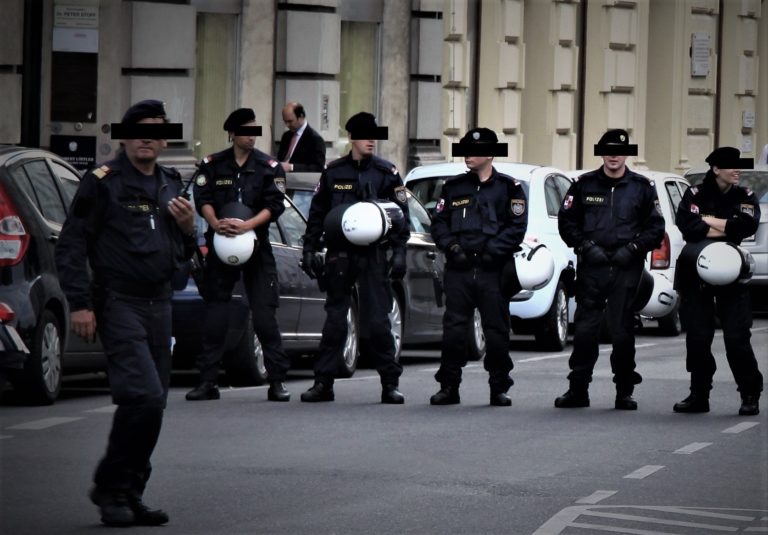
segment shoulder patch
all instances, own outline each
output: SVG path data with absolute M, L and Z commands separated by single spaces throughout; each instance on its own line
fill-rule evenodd
M 690 189 L 690 190 L 693 195 L 697 195 L 699 190 L 697 186 L 692 186 Z
M 271 159 L 267 161 L 267 163 L 270 167 L 275 168 L 278 164 L 277 160 Z
M 214 159 L 214 155 L 212 154 L 213 155 L 209 155 L 204 158 L 203 157 L 202 163 L 206 164 L 211 163 Z
M 740 206 L 740 211 L 750 216 L 750 217 L 754 217 L 754 206 L 750 204 L 746 203 L 742 203 Z
M 106 165 L 102 165 L 102 166 L 92 171 L 92 174 L 97 177 L 96 178 L 100 180 L 104 178 L 111 173 L 112 170 Z
M 524 200 L 520 199 L 511 199 L 510 207 L 513 215 L 516 216 L 521 216 L 525 212 L 526 204 Z
M 744 189 L 747 197 L 750 197 L 754 196 L 754 192 L 751 188 L 747 187 L 745 187 Z
M 651 186 L 655 187 L 655 182 L 652 180 L 649 181 Z
M 397 175 L 398 173 L 398 171 L 396 167 L 394 166 L 392 166 L 391 170 L 393 175 Z
M 396 188 L 394 190 L 397 201 L 401 203 L 401 204 L 405 204 L 407 201 L 407 194 L 405 186 L 394 187 Z
M 207 182 L 207 177 L 203 174 L 199 174 L 201 175 L 198 175 L 195 181 L 195 184 L 200 187 L 206 186 Z
M 274 177 L 274 182 L 277 188 L 284 194 L 286 189 L 286 181 L 284 177 Z

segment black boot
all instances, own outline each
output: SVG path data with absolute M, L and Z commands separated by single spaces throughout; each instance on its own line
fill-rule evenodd
M 109 490 L 96 486 L 89 493 L 90 500 L 99 507 L 102 523 L 108 526 L 129 526 L 134 525 L 136 518 L 134 513 L 129 504 L 127 492 L 123 491 Z
M 632 387 L 620 387 L 622 388 L 617 388 L 617 392 L 615 402 L 615 409 L 620 410 L 637 410 L 638 406 L 636 400 L 632 397 L 633 389 Z
M 572 388 L 565 393 L 555 399 L 554 406 L 557 408 L 569 408 L 590 407 L 590 401 L 587 390 L 576 390 Z
M 460 399 L 458 386 L 446 385 L 441 385 L 441 389 L 430 398 L 430 405 L 445 405 L 458 404 L 460 403 Z
M 332 385 L 326 385 L 324 382 L 316 381 L 312 387 L 305 392 L 301 394 L 301 402 L 319 402 L 334 401 L 335 397 Z
M 192 401 L 209 400 L 216 400 L 220 399 L 220 393 L 216 384 L 208 381 L 203 381 L 195 388 L 186 394 L 186 400 Z
M 405 399 L 403 394 L 399 391 L 397 385 L 390 384 L 382 385 L 381 403 L 386 404 L 403 404 Z
M 692 392 L 689 396 L 680 402 L 676 403 L 673 407 L 674 412 L 681 413 L 705 413 L 710 411 L 709 403 L 709 396 L 705 394 L 697 393 Z
M 491 390 L 490 397 L 490 405 L 495 406 L 511 406 L 511 399 L 506 392 L 498 391 Z
M 741 406 L 739 410 L 739 415 L 746 416 L 754 416 L 759 414 L 759 394 L 757 395 L 742 395 L 742 402 Z
M 290 394 L 287 389 L 283 381 L 270 381 L 270 386 L 268 390 L 268 401 L 287 402 L 290 400 Z
M 134 525 L 153 526 L 157 526 L 165 524 L 169 522 L 169 517 L 167 513 L 160 509 L 151 509 L 144 504 L 140 496 L 133 495 L 128 495 L 128 501 L 129 505 L 134 515 Z

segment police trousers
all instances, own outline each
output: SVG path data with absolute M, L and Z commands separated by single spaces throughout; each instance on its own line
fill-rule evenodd
M 739 391 L 743 395 L 759 395 L 763 388 L 763 377 L 759 370 L 750 340 L 751 336 L 752 319 L 749 289 L 746 285 L 736 283 L 725 286 L 695 285 L 681 295 L 681 319 L 686 327 L 686 369 L 691 375 L 691 391 L 705 395 L 711 390 L 713 376 L 716 370 L 716 362 L 711 350 L 715 329 L 714 317 L 716 313 L 721 323 L 727 359 Z
M 463 271 L 447 268 L 444 274 L 444 289 L 446 300 L 446 309 L 443 316 L 443 336 L 440 367 L 434 378 L 443 386 L 457 386 L 461 383 L 462 369 L 468 362 L 468 341 L 474 336 L 473 329 L 474 310 L 478 308 L 486 340 L 486 354 L 483 367 L 489 372 L 489 385 L 494 392 L 506 392 L 514 382 L 509 375 L 514 366 L 509 353 L 510 322 L 508 301 L 502 297 L 500 289 L 500 270 L 485 270 L 478 267 Z
M 159 437 L 170 379 L 171 359 L 171 303 L 169 297 L 163 296 L 157 299 L 131 297 L 108 290 L 95 300 L 98 332 L 107 358 L 108 372 L 113 401 L 117 405 L 105 455 L 99 463 L 93 480 L 100 488 L 130 492 L 140 497 L 151 472 L 150 458 Z
M 205 317 L 202 349 L 195 362 L 201 374 L 201 381 L 216 382 L 225 348 L 229 322 L 231 321 L 230 304 L 234 287 L 242 274 L 254 331 L 263 349 L 266 370 L 270 381 L 284 381 L 291 362 L 283 348 L 281 335 L 276 317 L 276 310 L 279 304 L 279 288 L 275 261 L 271 254 L 260 249 L 244 266 L 230 266 L 223 264 L 216 254 L 208 254 L 203 275 L 205 283 Z
M 642 263 L 626 269 L 620 269 L 607 265 L 596 266 L 578 265 L 576 296 L 577 306 L 574 318 L 574 327 L 573 350 L 569 360 L 570 373 L 568 377 L 573 390 L 586 391 L 592 379 L 593 370 L 598 358 L 601 327 L 604 316 L 611 339 L 612 347 L 610 362 L 617 392 L 631 394 L 634 386 L 642 381 L 642 377 L 636 372 L 635 354 L 634 315 L 632 305 L 642 271 Z
M 348 334 L 347 315 L 353 303 L 352 297 L 355 284 L 357 284 L 360 350 L 361 356 L 373 362 L 380 376 L 382 385 L 398 385 L 402 367 L 395 359 L 395 347 L 389 315 L 392 305 L 393 296 L 388 275 L 384 248 L 369 247 L 360 251 L 330 251 L 326 254 L 323 278 L 327 295 L 325 304 L 326 318 L 323 328 L 319 351 L 314 364 L 315 379 L 326 385 L 332 385 L 339 372 L 344 356 L 344 350 Z

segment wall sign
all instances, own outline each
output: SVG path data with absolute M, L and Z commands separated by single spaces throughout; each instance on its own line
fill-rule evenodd
M 710 71 L 710 37 L 709 33 L 703 32 L 696 32 L 692 34 L 691 43 L 691 77 L 706 77 Z

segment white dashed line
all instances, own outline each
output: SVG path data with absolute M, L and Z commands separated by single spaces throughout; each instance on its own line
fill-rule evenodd
M 592 505 L 596 504 L 605 499 L 612 496 L 617 493 L 617 491 L 599 490 L 592 494 L 576 501 L 577 504 L 585 504 Z
M 92 409 L 90 409 L 83 412 L 90 413 L 114 413 L 117 407 L 116 405 L 110 405 L 106 406 Z
M 739 433 L 756 426 L 760 423 L 758 422 L 744 422 L 728 428 L 722 431 L 722 433 L 729 433 L 734 434 Z
M 685 446 L 674 451 L 675 454 L 691 454 L 713 444 L 709 442 L 695 442 Z
M 41 430 L 58 425 L 83 419 L 83 417 L 51 417 L 43 419 L 24 423 L 11 426 L 5 429 L 24 430 Z
M 2 439 L 6 439 L 13 438 L 13 436 L 11 435 L 0 435 L 0 440 Z
M 518 363 L 531 362 L 541 361 L 546 360 L 566 357 L 570 355 L 570 353 L 561 353 L 559 354 L 547 355 L 543 356 L 535 357 L 519 360 L 517 361 Z
M 624 476 L 624 478 L 631 479 L 642 479 L 664 468 L 664 465 L 646 465 L 631 473 Z

